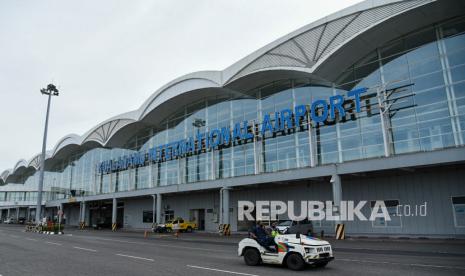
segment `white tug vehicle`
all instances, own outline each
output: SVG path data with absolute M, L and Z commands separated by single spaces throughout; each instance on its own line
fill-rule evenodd
M 301 235 L 299 234 L 291 234 L 279 235 L 274 238 L 276 244 L 277 250 L 271 250 L 259 244 L 255 239 L 249 238 L 245 238 L 239 242 L 238 251 L 238 255 L 244 257 L 244 260 L 247 265 L 254 266 L 258 265 L 262 263 L 269 264 L 275 264 L 284 265 L 293 270 L 303 270 L 307 264 L 317 267 L 323 267 L 333 260 L 334 258 L 331 246 L 329 242 L 308 236 Z

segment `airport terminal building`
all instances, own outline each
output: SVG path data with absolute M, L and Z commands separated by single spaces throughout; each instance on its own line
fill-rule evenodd
M 196 221 L 200 230 L 216 231 L 219 224 L 230 223 L 233 231 L 246 231 L 251 222 L 237 220 L 238 200 L 254 201 L 263 200 L 300 201 L 307 200 L 332 201 L 337 206 L 341 200 L 368 201 L 383 200 L 391 214 L 401 206 L 410 206 L 410 212 L 385 220 L 345 222 L 346 235 L 376 235 L 465 237 L 465 2 L 444 0 L 367 0 L 305 26 L 269 44 L 221 71 L 201 71 L 182 76 L 161 87 L 137 109 L 106 120 L 82 135 L 68 134 L 48 151 L 45 164 L 43 207 L 46 214 L 52 216 L 62 207 L 68 225 L 78 225 L 81 220 L 90 226 L 101 220 L 110 220 L 125 228 L 150 228 L 153 221 L 162 222 L 177 216 Z M 0 176 L 0 208 L 2 217 L 34 217 L 39 175 L 40 154 L 28 160 L 19 160 L 13 169 L 5 170 Z M 313 221 L 315 230 L 334 234 L 334 221 Z M 413 208 L 427 203 L 427 216 L 415 216 Z M 363 211 L 369 211 L 372 205 L 368 204 Z

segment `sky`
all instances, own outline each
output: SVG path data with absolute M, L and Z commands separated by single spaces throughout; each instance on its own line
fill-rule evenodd
M 139 108 L 146 99 L 159 88 L 170 81 L 185 74 L 202 70 L 222 70 L 261 47 L 303 26 L 360 1 L 352 0 L 192 0 L 141 1 L 93 0 L 65 1 L 4 0 L 0 3 L 0 173 L 13 167 L 18 160 L 31 158 L 41 151 L 47 99 L 39 91 L 52 81 L 60 90 L 60 96 L 52 98 L 47 150 L 52 149 L 61 137 L 71 133 L 81 135 L 99 123 L 113 116 Z

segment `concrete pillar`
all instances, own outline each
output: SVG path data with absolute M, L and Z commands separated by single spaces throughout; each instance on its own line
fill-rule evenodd
M 59 212 L 58 213 L 58 221 L 59 225 L 61 225 L 63 214 L 63 203 L 59 203 L 61 204 L 58 207 Z M 60 214 L 61 212 L 61 216 Z
M 35 211 L 35 215 L 34 219 L 36 224 L 38 224 L 42 222 L 42 215 L 41 210 L 42 212 L 42 207 L 40 207 L 40 210 L 36 205 Z M 37 218 L 39 218 L 39 221 L 37 221 Z M 39 212 L 39 215 L 36 214 Z
M 330 181 L 332 185 L 333 198 L 334 206 L 336 210 L 334 213 L 334 215 L 340 215 L 340 209 L 342 197 L 342 192 L 341 179 L 339 175 L 337 174 L 332 175 L 332 176 Z M 338 223 L 340 223 L 340 221 L 335 222 Z
M 152 209 L 152 228 L 154 228 L 156 221 L 156 195 L 152 195 L 153 200 Z
M 41 205 L 39 209 L 38 210 L 36 206 L 36 218 L 37 216 L 37 212 L 39 212 L 39 216 L 40 220 L 36 223 L 40 223 L 42 220 L 42 207 Z
M 219 224 L 223 224 L 223 203 L 222 188 L 220 189 L 219 198 L 219 211 L 218 209 L 219 221 L 218 219 Z
M 31 209 L 30 207 L 30 211 L 32 214 L 32 210 L 34 210 L 34 215 L 31 214 L 31 219 L 33 222 L 37 224 L 37 222 L 35 222 L 35 219 L 36 207 L 32 207 Z
M 18 206 L 16 209 L 16 222 L 18 222 L 19 218 L 19 213 L 20 209 Z
M 222 221 L 221 219 L 220 223 L 225 224 L 230 224 L 230 218 L 229 214 L 230 204 L 230 188 L 223 188 L 220 190 L 221 204 L 221 210 L 222 216 L 221 214 Z
M 162 216 L 161 212 L 162 210 L 162 196 L 161 194 L 157 194 L 156 197 L 156 223 L 158 224 L 162 223 Z
M 80 221 L 81 223 L 85 223 L 86 215 L 86 202 L 84 201 L 82 201 L 80 207 Z
M 30 207 L 27 207 L 26 214 L 26 221 L 29 221 L 30 219 Z
M 117 199 L 115 198 L 113 198 L 112 211 L 112 225 L 115 225 L 117 222 Z
M 10 208 L 8 208 L 7 211 L 7 218 L 10 218 Z

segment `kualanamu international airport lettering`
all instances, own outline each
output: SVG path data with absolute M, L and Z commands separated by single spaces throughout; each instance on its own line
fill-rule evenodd
M 355 112 L 360 112 L 360 97 L 362 93 L 366 92 L 367 88 L 360 88 L 348 92 L 346 96 L 338 95 L 329 97 L 329 101 L 325 99 L 319 99 L 312 102 L 311 105 L 299 105 L 292 109 L 284 109 L 271 115 L 265 114 L 261 123 L 257 125 L 253 122 L 245 121 L 236 123 L 232 127 L 213 128 L 206 132 L 199 132 L 194 136 L 154 147 L 147 152 L 139 152 L 120 157 L 119 159 L 103 161 L 98 165 L 98 169 L 101 174 L 105 174 L 117 171 L 125 170 L 129 168 L 143 166 L 148 162 L 153 163 L 158 163 L 196 154 L 226 146 L 234 145 L 235 142 L 245 142 L 253 139 L 255 135 L 264 137 L 268 134 L 272 134 L 296 128 L 309 117 L 315 124 L 324 123 L 329 118 L 334 121 L 338 112 L 341 117 L 344 117 L 346 111 L 343 105 L 349 101 L 355 105 Z

